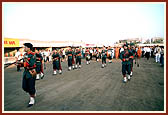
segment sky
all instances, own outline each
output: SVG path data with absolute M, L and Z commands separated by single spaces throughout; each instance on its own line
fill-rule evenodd
M 43 2 L 32 3 L 20 2 L 14 3 L 4 2 L 3 5 L 3 36 L 10 38 L 25 38 L 34 40 L 53 41 L 51 40 L 60 41 L 68 40 L 73 41 L 81 41 L 92 43 L 112 43 L 116 42 L 120 39 L 135 38 L 145 38 L 160 37 L 164 38 L 165 24 L 165 4 L 161 3 L 125 3 L 103 2 L 96 2 L 92 3 L 88 2 L 83 3 L 79 2 L 56 2 L 52 3 L 48 2 L 43 3 Z

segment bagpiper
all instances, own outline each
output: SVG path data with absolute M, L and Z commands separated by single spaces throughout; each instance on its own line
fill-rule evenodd
M 76 50 L 76 54 L 75 52 L 76 58 L 76 64 L 75 68 L 77 69 L 78 65 L 79 62 L 79 68 L 81 68 L 81 52 L 79 48 L 77 49 Z
M 129 59 L 129 60 L 131 64 L 131 71 L 130 75 L 132 78 L 133 72 L 133 61 L 136 54 L 136 51 L 133 43 L 129 45 L 131 46 L 129 49 L 131 53 L 131 55 Z
M 75 49 L 72 49 L 72 68 L 74 71 L 75 67 Z
M 57 73 L 57 69 L 59 72 L 59 74 L 62 74 L 61 59 L 60 54 L 59 55 L 58 48 L 56 51 L 55 49 L 52 55 L 53 65 L 53 75 L 56 75 Z
M 102 54 L 102 68 L 106 67 L 106 62 L 107 54 L 107 50 L 103 47 L 101 54 Z
M 122 61 L 122 74 L 124 79 L 123 80 L 124 84 L 125 83 L 127 82 L 127 77 L 128 79 L 129 81 L 131 79 L 130 75 L 131 69 L 131 64 L 129 60 L 129 57 L 133 54 L 129 51 L 131 50 L 128 50 L 128 46 L 129 45 L 125 44 L 123 45 L 124 49 L 125 50 L 120 53 L 120 58 Z M 126 72 L 128 75 L 126 78 Z
M 43 64 L 42 60 L 43 62 L 43 58 L 41 54 L 41 52 L 40 54 L 38 50 L 35 51 L 36 61 L 36 69 L 37 75 L 36 76 L 36 80 L 43 79 L 44 76 L 43 71 L 43 65 L 41 64 Z
M 67 51 L 68 59 L 68 70 L 70 71 L 72 67 L 72 49 L 71 48 Z
M 36 62 L 35 54 L 32 52 L 33 46 L 31 43 L 24 43 L 24 49 L 26 53 L 24 56 L 24 70 L 23 74 L 22 87 L 25 92 L 29 93 L 30 97 L 30 101 L 29 102 L 28 107 L 30 107 L 35 104 L 36 89 L 35 89 L 36 73 L 35 66 L 36 68 L 35 60 Z

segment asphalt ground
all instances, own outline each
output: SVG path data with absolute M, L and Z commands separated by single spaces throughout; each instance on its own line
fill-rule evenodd
M 22 80 L 23 68 L 21 68 L 21 72 L 16 72 L 16 66 L 12 65 L 4 69 L 4 110 L 7 111 L 164 111 L 164 68 L 159 66 L 161 64 L 153 62 L 155 61 L 151 57 L 148 61 L 145 57 L 140 60 L 140 68 L 134 63 L 133 71 L 133 75 L 132 80 L 126 83 L 123 83 L 123 79 L 121 71 L 121 61 L 114 59 L 112 63 L 107 63 L 107 67 L 101 69 L 101 61 L 96 63 L 95 59 L 91 61 L 91 64 L 87 65 L 85 59 L 82 60 L 82 68 L 68 71 L 67 62 L 68 61 L 62 62 L 63 73 L 60 75 L 53 75 L 52 63 L 50 62 L 46 63 L 47 67 L 44 71 L 45 75 L 43 79 L 36 81 L 36 88 L 37 92 L 36 101 L 35 105 L 27 109 L 27 107 L 29 100 L 29 95 L 22 90 Z

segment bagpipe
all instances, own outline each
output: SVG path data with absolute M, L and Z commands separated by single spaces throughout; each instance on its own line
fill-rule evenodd
M 55 57 L 54 56 L 53 61 L 59 61 L 59 57 Z
M 11 65 L 15 64 L 16 66 L 21 65 L 22 68 L 23 66 L 23 62 L 20 62 L 24 59 L 22 57 L 21 59 L 16 61 L 12 63 L 3 64 L 5 65 L 4 68 L 6 68 L 10 66 Z
M 35 63 L 33 66 L 34 67 L 29 67 L 28 68 L 27 63 L 29 63 L 30 58 L 28 58 L 28 55 L 24 55 L 24 59 L 23 57 L 24 61 L 24 63 L 23 61 L 24 66 L 30 73 L 33 77 L 36 77 L 37 73 L 35 69 L 36 65 Z M 37 57 L 32 57 L 35 58 Z M 35 56 L 35 55 L 34 54 L 34 56 Z

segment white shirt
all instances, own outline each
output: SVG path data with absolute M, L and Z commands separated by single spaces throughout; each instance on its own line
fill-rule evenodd
M 151 52 L 151 49 L 147 47 L 146 50 L 146 52 Z
M 19 58 L 20 54 L 19 50 L 17 53 L 16 51 L 15 57 Z
M 120 50 L 120 54 L 123 50 L 124 52 L 124 48 L 121 48 Z
M 90 50 L 90 53 L 93 53 L 93 50 Z

